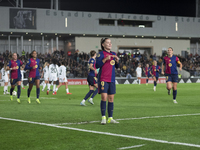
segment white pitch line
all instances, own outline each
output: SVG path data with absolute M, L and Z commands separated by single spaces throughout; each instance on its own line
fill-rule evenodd
M 70 130 L 79 131 L 90 133 L 100 134 L 103 135 L 107 135 L 119 137 L 123 137 L 127 138 L 136 139 L 147 141 L 155 142 L 160 143 L 171 144 L 184 146 L 195 147 L 200 148 L 200 145 L 187 143 L 175 142 L 171 142 L 163 140 L 160 140 L 148 138 L 141 137 L 128 135 L 119 134 L 106 132 L 96 131 L 83 129 L 77 128 L 68 127 L 55 125 L 51 124 L 36 122 L 23 120 L 8 118 L 0 117 L 0 119 L 12 121 L 27 123 L 41 125 L 46 126 L 53 127 L 61 129 L 66 129 Z
M 117 149 L 123 150 L 124 149 L 128 149 L 140 147 L 144 146 L 146 144 L 141 144 L 143 145 L 137 145 L 126 147 L 122 147 Z
M 176 117 L 187 116 L 191 116 L 200 115 L 200 113 L 195 113 L 197 114 L 187 114 L 173 115 L 159 116 L 151 116 L 136 118 L 130 118 L 116 119 L 114 120 L 131 120 L 144 119 L 148 119 L 159 118 Z M 81 124 L 96 123 L 101 121 L 84 121 L 86 122 L 82 122 L 70 123 L 58 123 L 53 125 L 70 125 L 77 124 Z
M 39 99 L 56 99 L 58 98 L 46 97 L 39 97 Z M 0 96 L 8 97 L 8 102 L 10 99 L 9 95 L 2 95 Z M 20 96 L 20 98 L 27 98 L 27 96 Z M 37 97 L 30 97 L 32 99 Z M 16 97 L 18 96 L 13 96 L 13 98 Z M 0 101 L 1 101 L 1 100 L 0 99 Z

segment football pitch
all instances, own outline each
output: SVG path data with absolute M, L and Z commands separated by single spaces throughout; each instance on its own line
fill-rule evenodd
M 31 95 L 31 104 L 27 104 L 27 86 L 22 91 L 21 98 L 21 104 L 18 104 L 15 96 L 13 101 L 9 101 L 9 95 L 0 95 L 0 150 L 114 150 L 121 149 L 160 150 L 183 150 L 200 149 L 200 84 L 196 83 L 189 83 L 185 84 L 178 84 L 177 97 L 178 104 L 173 103 L 173 96 L 168 94 L 164 84 L 158 84 L 156 92 L 153 91 L 153 84 L 144 85 L 116 85 L 117 92 L 114 101 L 114 111 L 113 116 L 120 124 L 111 124 L 101 125 L 100 102 L 101 98 L 99 94 L 94 98 L 94 106 L 87 102 L 86 103 L 87 106 L 80 106 L 80 103 L 89 89 L 87 85 L 80 85 L 68 86 L 72 95 L 67 95 L 63 86 L 58 90 L 57 95 L 52 95 L 51 91 L 49 96 L 44 92 L 40 91 L 40 98 L 41 104 L 37 104 L 35 100 L 36 92 L 34 85 Z M 3 87 L 0 87 L 0 91 L 3 91 Z

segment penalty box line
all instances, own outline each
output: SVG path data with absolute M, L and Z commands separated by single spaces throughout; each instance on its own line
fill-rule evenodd
M 200 113 L 195 113 L 197 114 L 185 114 L 173 115 L 159 116 L 151 116 L 136 118 L 128 118 L 116 119 L 114 119 L 118 121 L 129 120 L 138 120 L 147 119 L 162 118 L 170 118 L 175 117 L 190 116 L 195 116 L 200 115 Z M 80 124 L 84 124 L 97 123 L 101 121 L 85 121 L 83 122 L 69 123 L 58 123 L 53 125 L 67 125 Z
M 51 127 L 62 129 L 66 129 L 71 130 L 84 132 L 91 133 L 99 134 L 104 135 L 114 136 L 117 137 L 121 137 L 134 139 L 141 140 L 154 142 L 167 144 L 171 144 L 184 146 L 195 147 L 200 148 L 200 145 L 193 144 L 187 143 L 175 142 L 171 142 L 163 140 L 160 140 L 148 138 L 141 137 L 128 135 L 119 134 L 106 132 L 96 131 L 83 129 L 77 128 L 68 127 L 55 125 L 51 124 L 36 122 L 23 120 L 17 119 L 8 118 L 0 117 L 0 119 L 5 120 L 20 122 L 32 124 L 41 125 Z

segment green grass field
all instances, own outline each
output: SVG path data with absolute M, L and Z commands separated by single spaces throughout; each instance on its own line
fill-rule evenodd
M 80 102 L 88 91 L 88 86 L 84 85 L 68 86 L 72 95 L 66 95 L 64 86 L 60 88 L 56 95 L 46 95 L 46 93 L 41 91 L 40 98 L 41 104 L 36 104 L 35 99 L 35 86 L 32 91 L 31 96 L 31 104 L 27 104 L 26 90 L 22 90 L 21 99 L 22 104 L 18 104 L 15 96 L 13 101 L 9 101 L 9 95 L 0 95 L 0 150 L 114 150 L 118 149 L 163 150 L 183 150 L 200 149 L 200 88 L 198 83 L 178 84 L 178 91 L 177 100 L 178 104 L 173 104 L 172 95 L 167 95 L 167 91 L 164 84 L 158 84 L 156 93 L 153 90 L 153 85 L 117 85 L 117 94 L 115 95 L 114 112 L 114 118 L 120 122 L 119 124 L 111 124 L 101 125 L 100 102 L 100 94 L 94 98 L 94 106 L 86 102 L 87 106 L 80 106 Z M 3 86 L 0 90 L 3 91 Z

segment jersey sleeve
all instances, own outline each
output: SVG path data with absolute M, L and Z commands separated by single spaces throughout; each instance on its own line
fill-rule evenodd
M 163 57 L 163 64 L 165 64 L 165 59 Z
M 20 63 L 20 66 L 24 65 L 22 64 L 24 63 L 20 60 L 19 59 Z
M 104 59 L 104 54 L 103 53 L 99 53 L 98 55 L 97 53 L 96 64 L 96 68 L 101 68 L 103 65 L 104 64 L 102 60 Z
M 33 68 L 31 67 L 30 66 L 31 62 L 30 58 L 25 67 L 25 70 L 29 70 Z
M 180 63 L 180 61 L 178 57 L 176 55 L 176 61 L 179 65 Z
M 10 60 L 7 66 L 10 68 L 11 68 L 11 62 Z

